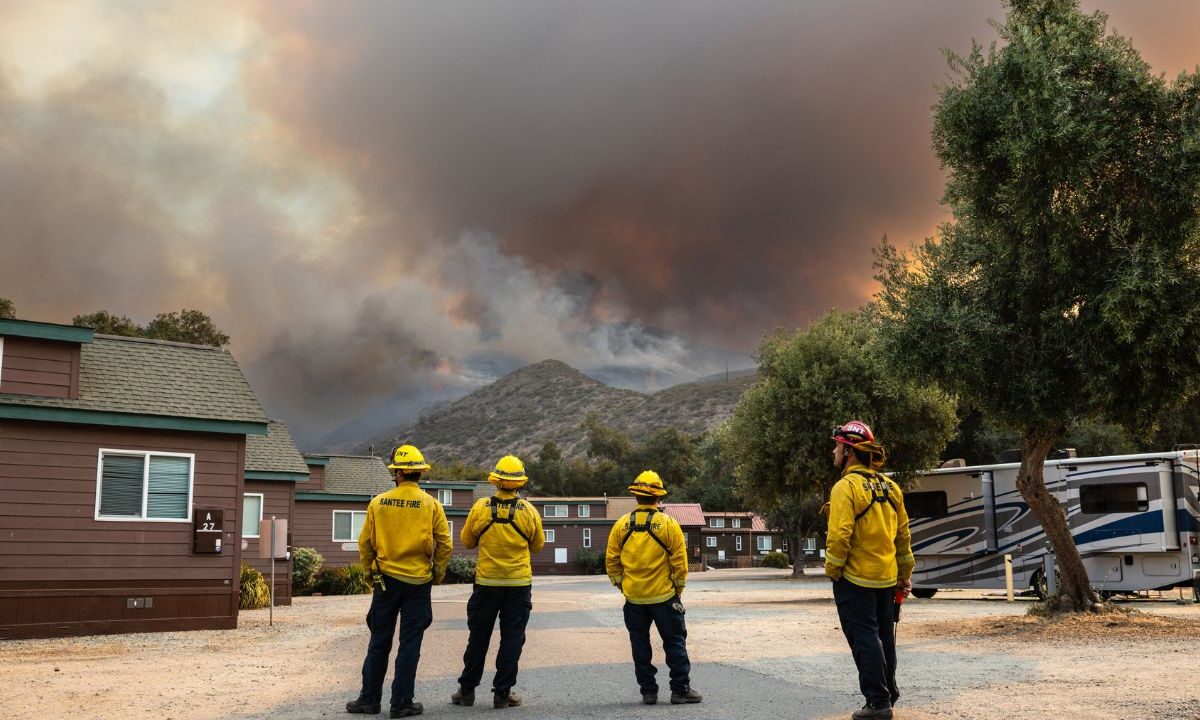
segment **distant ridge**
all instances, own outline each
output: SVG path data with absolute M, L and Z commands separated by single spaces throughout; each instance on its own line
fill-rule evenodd
M 711 428 L 728 418 L 741 396 L 757 377 L 757 373 L 731 372 L 727 381 L 723 373 L 649 394 L 610 387 L 557 360 L 545 360 L 520 369 L 456 401 L 428 409 L 417 421 L 361 444 L 355 450 L 386 447 L 401 439 L 418 445 L 432 462 L 460 461 L 484 467 L 505 453 L 515 453 L 531 461 L 545 440 L 554 440 L 566 458 L 583 457 L 586 451 L 586 437 L 581 425 L 590 412 L 598 414 L 602 422 L 636 436 L 665 426 L 698 433 Z

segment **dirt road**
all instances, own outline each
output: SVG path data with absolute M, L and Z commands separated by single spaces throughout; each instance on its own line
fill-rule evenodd
M 776 571 L 720 571 L 694 575 L 686 599 L 695 686 L 706 694 L 703 705 L 642 707 L 638 701 L 617 595 L 603 578 L 545 579 L 534 587 L 535 606 L 517 690 L 527 699 L 527 707 L 504 712 L 514 718 L 845 718 L 860 704 L 852 661 L 839 630 L 828 584 L 817 578 L 797 582 Z M 345 716 L 341 705 L 356 694 L 366 633 L 363 623 L 369 597 L 299 598 L 293 607 L 276 609 L 274 627 L 268 627 L 266 610 L 243 613 L 239 630 L 0 643 L 0 718 L 218 719 L 222 718 L 298 719 Z M 1165 602 L 1135 603 L 1147 616 L 1111 629 L 1103 619 L 1049 626 L 1023 616 L 1028 603 L 1011 604 L 976 593 L 942 593 L 932 600 L 906 603 L 900 630 L 900 719 L 963 718 L 1195 720 L 1200 717 L 1200 680 L 1195 658 L 1200 632 L 1200 606 Z M 430 717 L 471 717 L 491 712 L 490 704 L 464 709 L 448 705 L 464 647 L 467 586 L 435 588 L 435 622 L 426 637 L 416 691 Z

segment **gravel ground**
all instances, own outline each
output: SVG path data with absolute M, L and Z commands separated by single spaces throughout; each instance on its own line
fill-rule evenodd
M 546 578 L 535 584 L 535 603 L 518 688 L 527 706 L 504 712 L 514 718 L 810 718 L 846 718 L 860 703 L 852 660 L 840 632 L 828 584 L 817 576 L 796 582 L 777 570 L 711 572 L 693 575 L 686 597 L 694 686 L 706 694 L 704 704 L 693 706 L 639 706 L 617 593 L 601 578 Z M 1194 656 L 1200 633 L 1200 606 L 1167 601 L 1123 603 L 1142 612 L 1130 618 L 1109 616 L 1049 622 L 1025 616 L 1028 600 L 1011 604 L 979 592 L 943 592 L 931 600 L 909 600 L 899 628 L 902 700 L 895 717 L 905 720 L 940 718 L 1051 718 L 1193 720 L 1200 718 L 1200 688 Z M 363 622 L 369 597 L 299 598 L 294 606 L 276 609 L 274 627 L 267 627 L 267 610 L 244 612 L 239 630 L 130 635 L 0 643 L 0 718 L 78 717 L 83 718 L 200 720 L 222 718 L 300 719 L 344 716 L 341 705 L 356 694 L 367 633 Z M 429 717 L 470 717 L 493 712 L 488 702 L 469 709 L 449 705 L 465 644 L 467 586 L 434 588 L 435 621 L 426 636 L 416 689 Z

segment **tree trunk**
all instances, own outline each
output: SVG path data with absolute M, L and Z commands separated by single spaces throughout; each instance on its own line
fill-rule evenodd
M 789 538 L 789 544 L 792 563 L 792 577 L 795 578 L 803 577 L 804 573 L 805 561 L 804 549 L 802 544 L 805 537 L 805 525 L 803 517 L 796 519 L 794 530 L 795 535 Z
M 1018 490 L 1041 524 L 1054 552 L 1059 578 L 1058 596 L 1067 598 L 1067 602 L 1059 607 L 1060 610 L 1088 610 L 1099 601 L 1090 586 L 1084 566 L 1069 529 L 1067 518 L 1058 501 L 1047 489 L 1044 479 L 1044 464 L 1053 443 L 1053 438 L 1026 436 L 1021 443 L 1022 457 L 1017 484 Z M 1049 603 L 1053 606 L 1057 598 L 1048 598 Z

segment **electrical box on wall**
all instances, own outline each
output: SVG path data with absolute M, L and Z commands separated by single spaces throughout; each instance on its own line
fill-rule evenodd
M 193 554 L 220 554 L 222 550 L 223 524 L 223 509 L 215 508 L 196 508 L 193 514 Z

